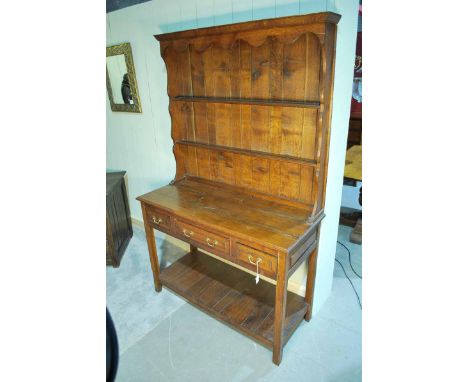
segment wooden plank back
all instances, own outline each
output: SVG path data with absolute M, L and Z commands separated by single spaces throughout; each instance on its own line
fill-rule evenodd
M 323 207 L 330 121 L 331 87 L 337 14 L 325 13 L 275 19 L 167 34 L 155 36 L 160 42 L 161 54 L 166 64 L 168 75 L 168 91 L 177 171 L 175 180 L 190 176 L 242 187 L 259 193 L 309 205 L 318 213 Z

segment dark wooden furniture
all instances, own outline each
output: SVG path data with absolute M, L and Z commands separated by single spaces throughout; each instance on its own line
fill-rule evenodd
M 273 349 L 273 363 L 280 364 L 284 346 L 304 317 L 308 322 L 311 316 L 320 221 L 323 217 L 329 142 L 336 29 L 340 16 L 331 12 L 249 22 L 166 34 L 156 36 L 168 73 L 168 90 L 176 166 L 175 179 L 168 185 L 140 197 L 156 291 L 164 285 L 208 313 Z M 160 271 L 153 228 L 190 243 L 190 252 L 167 268 Z M 309 264 L 305 297 L 287 291 L 288 278 L 305 260 Z M 275 281 L 276 285 L 263 280 L 256 284 L 254 276 L 230 265 L 231 263 Z M 224 260 L 220 261 L 199 251 L 200 248 Z
M 111 265 L 118 268 L 126 248 L 133 234 L 127 195 L 124 178 L 125 172 L 116 172 L 112 173 L 106 173 L 106 265 Z
M 362 112 L 351 112 L 350 116 L 349 127 L 347 142 L 347 150 L 356 145 L 362 145 Z

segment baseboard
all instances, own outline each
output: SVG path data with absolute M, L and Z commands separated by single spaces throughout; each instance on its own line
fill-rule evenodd
M 289 280 L 288 285 L 288 290 L 303 297 L 305 296 L 305 286 Z M 234 267 L 242 270 L 255 276 L 255 272 L 246 269 L 236 264 L 230 262 L 224 259 L 204 251 L 202 252 L 228 264 Z M 143 221 L 133 217 L 131 217 L 132 224 L 135 228 L 144 230 L 144 225 Z M 177 247 L 181 247 L 181 241 L 171 236 L 166 234 L 166 240 Z M 273 284 L 276 284 L 276 281 L 262 276 L 259 276 L 264 280 Z

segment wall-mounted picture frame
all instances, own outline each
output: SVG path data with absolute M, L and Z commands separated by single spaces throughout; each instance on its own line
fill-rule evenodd
M 112 111 L 119 112 L 129 112 L 140 113 L 142 112 L 137 83 L 131 47 L 130 42 L 117 45 L 106 47 L 106 82 L 108 95 Z

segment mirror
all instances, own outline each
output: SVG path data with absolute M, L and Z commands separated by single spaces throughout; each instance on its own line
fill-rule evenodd
M 108 47 L 106 50 L 106 62 L 107 90 L 111 108 L 113 111 L 130 112 L 136 112 L 141 113 L 141 108 L 136 79 L 131 48 L 129 42 L 124 44 Z

